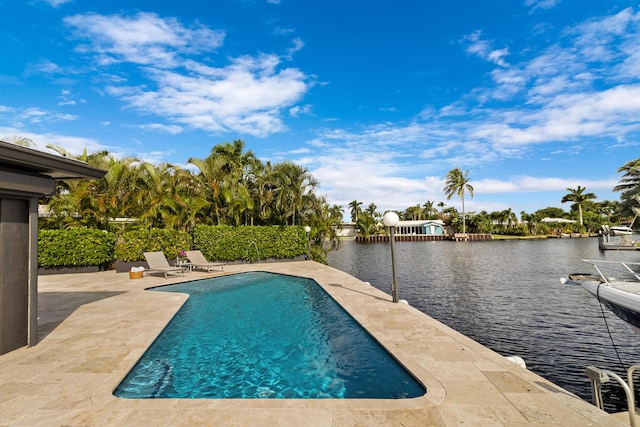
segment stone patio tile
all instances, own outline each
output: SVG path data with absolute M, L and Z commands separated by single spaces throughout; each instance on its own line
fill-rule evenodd
M 193 272 L 184 277 L 147 276 L 139 280 L 130 280 L 126 274 L 107 272 L 39 277 L 40 321 L 40 342 L 33 348 L 25 348 L 0 356 L 0 425 L 99 426 L 151 425 L 156 426 L 218 425 L 233 426 L 373 426 L 377 425 L 442 426 L 598 425 L 603 426 L 623 425 L 610 416 L 531 372 L 516 366 L 501 356 L 405 304 L 392 304 L 390 296 L 340 271 L 309 261 L 231 265 L 222 273 Z M 418 398 L 398 400 L 384 399 L 124 399 L 113 396 L 113 390 L 171 319 L 187 299 L 187 295 L 156 291 L 145 291 L 148 287 L 254 270 L 274 272 L 313 278 L 427 387 L 427 394 Z

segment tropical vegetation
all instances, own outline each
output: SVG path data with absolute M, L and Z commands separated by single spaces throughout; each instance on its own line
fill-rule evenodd
M 449 201 L 454 194 L 461 198 L 462 206 L 462 233 L 466 233 L 465 208 L 465 192 L 468 192 L 471 197 L 473 197 L 474 188 L 469 183 L 470 179 L 468 176 L 468 170 L 463 173 L 461 169 L 455 168 L 447 173 L 444 191 Z
M 307 237 L 313 244 L 311 250 L 314 260 L 325 261 L 327 251 L 339 247 L 338 233 L 345 213 L 342 206 L 329 204 L 325 197 L 315 194 L 319 183 L 306 168 L 291 162 L 270 163 L 259 160 L 252 151 L 246 150 L 244 140 L 216 144 L 206 158 L 188 158 L 187 168 L 168 163 L 154 164 L 132 157 L 118 158 L 106 151 L 75 156 L 59 146 L 47 146 L 64 156 L 77 159 L 107 171 L 105 178 L 88 181 L 59 181 L 55 194 L 41 201 L 45 215 L 40 222 L 41 229 L 66 229 L 85 228 L 112 232 L 117 235 L 134 230 L 168 229 L 180 231 L 192 236 L 198 227 L 227 226 L 234 227 L 247 226 L 309 226 L 311 230 Z M 622 176 L 613 191 L 621 191 L 620 201 L 596 201 L 597 197 L 583 186 L 568 189 L 561 203 L 571 202 L 569 212 L 553 207 L 518 214 L 510 209 L 493 212 L 465 212 L 465 195 L 474 196 L 474 188 L 470 183 L 469 172 L 456 167 L 447 173 L 443 190 L 448 201 L 455 195 L 462 200 L 462 212 L 444 202 L 427 201 L 396 211 L 402 220 L 439 219 L 452 232 L 486 233 L 523 236 L 573 232 L 596 232 L 604 224 L 630 223 L 640 208 L 640 158 L 628 162 L 618 169 Z M 356 199 L 347 204 L 348 212 L 358 234 L 365 237 L 386 232 L 382 222 L 382 215 L 374 202 L 367 204 Z M 35 145 L 28 138 L 12 137 L 10 142 L 27 147 Z
M 426 201 L 397 212 L 401 220 L 441 220 L 452 233 L 458 231 L 513 236 L 535 236 L 564 233 L 595 233 L 604 225 L 612 225 L 626 222 L 631 223 L 640 210 L 640 158 L 627 163 L 617 171 L 624 174 L 613 191 L 622 191 L 621 201 L 594 201 L 598 198 L 594 193 L 586 192 L 586 188 L 579 185 L 575 188 L 567 188 L 568 193 L 562 198 L 561 203 L 571 202 L 569 213 L 558 207 L 549 207 L 530 213 L 523 211 L 518 214 L 510 208 L 500 211 L 465 212 L 464 199 L 466 193 L 473 197 L 474 188 L 470 183 L 468 172 L 455 168 L 447 173 L 444 193 L 448 200 L 455 195 L 460 197 L 462 204 L 462 213 L 453 207 L 449 207 L 443 202 Z M 382 214 L 376 211 L 375 203 L 371 203 L 367 209 L 362 209 L 363 201 L 354 200 L 348 204 L 357 233 L 365 238 L 372 235 L 386 233 L 382 223 Z
M 290 162 L 273 163 L 259 161 L 251 150 L 246 150 L 242 139 L 215 145 L 207 158 L 188 158 L 189 168 L 167 163 L 152 164 L 133 157 L 118 158 L 106 151 L 75 156 L 59 146 L 47 146 L 62 155 L 86 162 L 90 166 L 107 170 L 105 177 L 99 180 L 58 182 L 56 194 L 41 201 L 47 216 L 40 221 L 41 229 L 63 229 L 83 227 L 120 233 L 138 229 L 170 229 L 183 231 L 192 234 L 197 226 L 227 225 L 232 226 L 311 226 L 309 237 L 314 244 L 312 251 L 315 259 L 323 261 L 327 251 L 338 244 L 336 233 L 342 221 L 342 209 L 338 205 L 330 206 L 325 198 L 316 194 L 318 183 L 306 168 Z M 331 245 L 321 244 L 328 241 Z

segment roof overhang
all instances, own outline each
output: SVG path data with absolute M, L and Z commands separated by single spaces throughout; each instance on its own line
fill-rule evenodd
M 0 191 L 12 194 L 16 193 L 46 195 L 51 194 L 55 188 L 55 180 L 80 179 L 96 179 L 104 177 L 107 171 L 89 166 L 84 162 L 23 147 L 0 141 Z
M 87 163 L 73 159 L 51 154 L 36 150 L 0 141 L 0 169 L 4 170 L 11 169 L 22 171 L 33 174 L 44 175 L 56 180 L 75 179 L 92 179 L 101 178 L 105 175 L 107 171 L 101 169 L 90 167 Z

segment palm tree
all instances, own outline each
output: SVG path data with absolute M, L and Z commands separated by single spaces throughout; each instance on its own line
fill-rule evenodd
M 341 228 L 343 212 L 342 206 L 334 205 L 330 207 L 324 196 L 320 197 L 316 197 L 310 206 L 307 215 L 304 219 L 304 223 L 310 225 L 311 231 L 309 236 L 313 243 L 312 250 L 312 258 L 316 261 L 326 263 L 326 255 L 331 250 L 338 249 L 340 242 L 336 231 Z
M 599 203 L 600 212 L 605 215 L 606 215 L 607 219 L 608 222 L 611 223 L 611 219 L 613 214 L 618 210 L 619 206 L 619 202 L 615 201 L 612 201 L 606 200 L 604 201 Z
M 404 217 L 408 220 L 417 220 L 421 219 L 422 211 L 422 210 L 419 204 L 417 205 L 408 207 L 404 212 Z
M 248 218 L 247 213 L 254 209 L 254 198 L 245 184 L 241 182 L 240 178 L 235 179 L 231 179 L 225 186 L 222 193 L 227 209 L 227 218 L 233 221 L 234 225 L 243 225 L 243 216 L 244 218 L 245 226 Z M 231 174 L 232 178 L 236 174 Z
M 365 211 L 368 215 L 375 219 L 375 218 L 380 215 L 376 212 L 377 207 L 375 203 L 371 202 L 373 203 L 370 203 Z
M 318 183 L 307 169 L 291 162 L 282 162 L 274 166 L 274 181 L 277 187 L 277 192 L 275 201 L 276 207 L 279 212 L 283 224 L 289 224 L 288 220 L 291 219 L 290 225 L 301 224 L 304 209 L 309 206 L 315 197 L 314 191 Z
M 462 209 L 463 227 L 462 232 L 466 233 L 465 214 L 465 206 L 464 199 L 465 191 L 468 191 L 471 197 L 473 197 L 474 188 L 469 183 L 470 179 L 468 176 L 468 169 L 463 173 L 460 168 L 455 168 L 448 172 L 446 178 L 446 183 L 444 189 L 445 194 L 449 201 L 454 194 L 460 197 L 462 202 Z
M 157 166 L 147 163 L 142 163 L 138 171 L 138 187 L 141 191 L 137 192 L 136 201 L 140 209 L 139 216 L 141 223 L 147 226 L 157 228 L 176 228 L 178 221 L 176 214 L 178 210 L 178 201 L 176 195 L 176 183 L 173 178 L 176 172 L 176 167 L 168 163 L 163 163 Z
M 103 179 L 87 181 L 58 181 L 56 194 L 48 198 L 49 206 L 54 215 L 46 221 L 46 226 L 59 228 L 83 226 L 106 229 L 112 227 L 112 219 L 116 217 L 138 218 L 137 226 L 180 229 L 189 232 L 198 224 L 253 224 L 255 220 L 261 224 L 270 225 L 306 224 L 309 218 L 314 218 L 314 233 L 320 240 L 331 239 L 341 224 L 344 210 L 339 206 L 328 207 L 325 198 L 318 198 L 315 193 L 317 182 L 307 169 L 288 161 L 274 165 L 261 163 L 250 151 L 245 151 L 243 140 L 213 146 L 209 156 L 203 159 L 192 158 L 188 161 L 200 170 L 197 174 L 170 164 L 152 165 L 133 158 L 116 159 L 106 151 L 88 155 L 86 150 L 77 157 L 60 146 L 46 146 L 61 155 L 84 161 L 95 167 L 109 170 Z
M 438 215 L 441 220 L 444 220 L 444 209 L 446 205 L 445 203 L 441 201 L 437 205 L 441 210 L 439 214 Z
M 517 217 L 515 213 L 516 212 L 513 212 L 511 208 L 507 208 L 509 209 L 504 210 L 500 213 L 501 215 L 501 225 L 503 225 L 503 227 L 506 222 L 506 228 L 510 228 L 517 224 Z
M 363 203 L 356 200 L 353 200 L 353 201 L 349 203 L 349 207 L 351 210 L 351 220 L 355 223 L 357 223 L 359 215 L 362 211 L 361 207 L 360 207 Z
M 623 176 L 618 183 L 619 184 L 614 187 L 613 191 L 624 191 L 636 189 L 640 186 L 640 158 L 635 160 L 627 162 L 627 163 L 618 169 L 618 172 L 624 172 Z
M 25 147 L 31 147 L 35 145 L 35 143 L 30 139 L 25 137 L 19 136 L 5 136 L 1 138 L 0 139 L 5 142 L 6 142 Z
M 422 212 L 425 218 L 425 219 L 429 219 L 433 213 L 437 212 L 436 211 L 434 207 L 434 203 L 431 201 L 426 201 L 422 206 Z
M 277 187 L 274 181 L 275 173 L 271 164 L 268 160 L 267 163 L 257 162 L 253 165 L 252 171 L 253 175 L 251 188 L 253 196 L 255 200 L 255 209 L 259 223 L 263 224 L 267 224 L 275 209 L 275 200 L 277 192 Z
M 227 174 L 229 174 L 235 171 L 241 171 L 243 176 L 247 167 L 257 160 L 253 152 L 249 150 L 245 152 L 244 149 L 245 141 L 238 139 L 231 144 L 227 142 L 214 146 L 211 152 L 211 156 L 221 158 L 222 162 L 222 167 Z
M 583 193 L 586 188 L 578 185 L 576 189 L 568 188 L 566 189 L 570 192 L 562 198 L 561 202 L 564 203 L 570 201 L 575 203 L 570 207 L 577 208 L 578 212 L 579 219 L 579 223 L 582 228 L 583 222 L 582 207 L 583 203 L 589 200 L 593 200 L 598 197 L 593 193 Z
M 619 167 L 618 172 L 625 172 L 613 190 L 616 191 L 622 191 L 620 209 L 620 213 L 624 215 L 633 215 L 636 213 L 638 202 L 637 198 L 640 196 L 640 158 L 635 160 L 628 162 L 620 168 Z
M 60 225 L 71 226 L 83 225 L 108 230 L 114 218 L 130 216 L 132 206 L 131 201 L 135 193 L 136 187 L 134 165 L 139 161 L 134 158 L 115 159 L 107 150 L 88 155 L 85 149 L 81 155 L 76 156 L 59 146 L 50 144 L 46 147 L 65 157 L 83 161 L 94 167 L 107 170 L 107 174 L 103 178 L 86 181 L 64 181 L 57 183 L 57 194 L 48 200 L 49 206 L 54 213 Z
M 344 209 L 341 205 L 334 204 L 330 209 L 330 214 L 332 219 L 336 219 L 340 222 L 339 223 L 340 228 L 342 225 L 342 221 L 344 213 Z
M 224 163 L 223 158 L 214 156 L 213 152 L 207 157 L 203 159 L 193 158 L 188 158 L 188 163 L 196 166 L 199 170 L 197 185 L 202 196 L 209 201 L 208 212 L 205 216 L 213 218 L 214 224 L 221 224 L 224 220 L 224 215 L 220 199 L 223 186 L 226 178 L 226 174 L 223 169 Z
M 266 214 L 268 210 L 260 203 L 249 202 L 246 197 L 250 197 L 256 200 L 255 187 L 258 185 L 256 175 L 262 172 L 261 164 L 252 151 L 244 149 L 245 144 L 243 140 L 234 140 L 233 143 L 224 142 L 213 147 L 210 152 L 209 156 L 203 159 L 189 158 L 188 163 L 192 164 L 199 169 L 199 185 L 203 194 L 209 201 L 209 215 L 202 215 L 214 217 L 217 224 L 242 221 L 241 217 L 252 223 L 256 211 Z
M 362 234 L 366 239 L 377 232 L 377 225 L 374 217 L 366 213 L 360 216 L 357 223 L 355 227 L 358 232 Z

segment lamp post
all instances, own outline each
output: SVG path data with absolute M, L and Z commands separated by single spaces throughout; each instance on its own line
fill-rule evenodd
M 307 252 L 306 259 L 309 260 L 310 258 L 310 235 L 311 227 L 307 225 L 307 226 L 304 227 L 307 237 Z
M 396 274 L 395 259 L 394 246 L 395 238 L 394 234 L 395 232 L 395 228 L 400 220 L 398 216 L 395 212 L 389 211 L 384 214 L 383 219 L 384 224 L 390 229 L 391 258 L 392 264 L 392 275 L 393 279 L 392 286 L 392 294 L 393 302 L 396 303 L 399 301 L 398 296 L 397 275 Z

